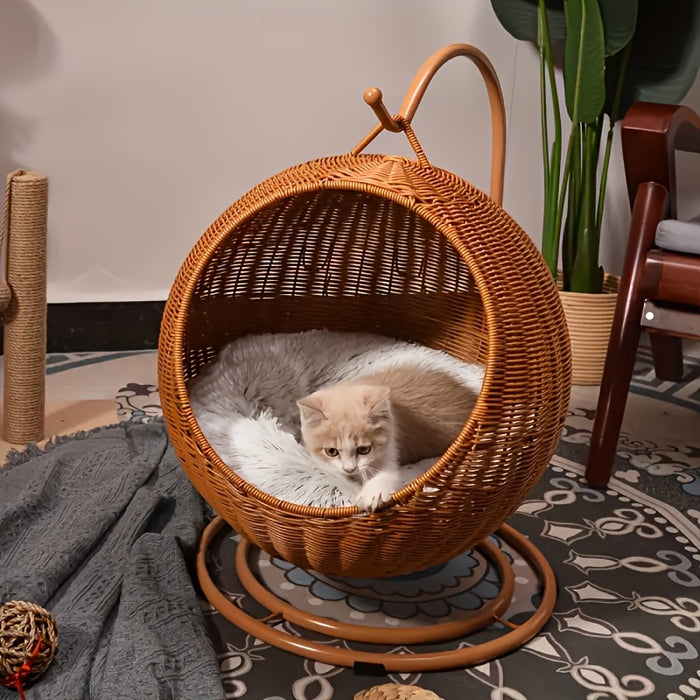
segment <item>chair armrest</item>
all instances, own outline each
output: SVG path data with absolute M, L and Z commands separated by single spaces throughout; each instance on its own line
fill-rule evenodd
M 700 117 L 688 106 L 651 103 L 647 102 L 636 102 L 628 110 L 622 123 L 621 132 L 623 155 L 629 197 L 632 204 L 640 183 L 654 181 L 666 187 L 670 194 L 671 218 L 676 216 L 675 150 L 682 150 L 700 153 Z

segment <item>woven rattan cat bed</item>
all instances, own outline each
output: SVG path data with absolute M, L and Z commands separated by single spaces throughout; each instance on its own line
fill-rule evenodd
M 501 207 L 505 134 L 502 97 L 494 70 L 483 54 L 469 45 L 452 45 L 432 55 L 420 69 L 397 117 L 390 117 L 376 88 L 365 95 L 381 122 L 351 153 L 297 165 L 261 183 L 224 212 L 199 240 L 180 269 L 165 308 L 159 347 L 159 386 L 164 415 L 174 447 L 191 481 L 219 515 L 204 535 L 199 558 L 199 578 L 211 602 L 241 627 L 274 644 L 331 663 L 350 665 L 365 656 L 340 656 L 341 649 L 285 636 L 262 621 L 247 618 L 210 584 L 203 556 L 209 543 L 224 521 L 243 536 L 238 562 L 241 579 L 250 577 L 244 562 L 249 543 L 298 566 L 331 575 L 381 577 L 419 571 L 479 545 L 513 513 L 547 466 L 560 434 L 569 398 L 570 354 L 566 326 L 555 285 L 529 237 Z M 316 328 L 380 333 L 437 348 L 465 361 L 485 363 L 485 378 L 477 403 L 458 438 L 430 470 L 395 494 L 388 508 L 360 516 L 354 507 L 326 509 L 294 505 L 269 496 L 243 480 L 218 457 L 199 428 L 188 400 L 187 384 L 224 344 L 248 333 L 293 332 Z M 490 196 L 428 161 L 409 124 L 428 84 L 439 67 L 454 56 L 467 56 L 477 65 L 486 83 L 492 111 L 493 160 Z M 529 625 L 505 636 L 511 640 L 483 650 L 472 646 L 446 661 L 396 656 L 381 661 L 387 668 L 400 670 L 475 663 L 507 651 L 533 636 L 550 615 L 555 596 L 551 571 L 539 553 L 521 536 L 508 528 L 501 531 L 538 570 L 545 585 L 543 603 Z M 406 133 L 417 159 L 362 153 L 383 129 Z M 502 614 L 509 604 L 513 576 L 506 562 L 495 561 L 503 577 L 503 592 L 481 619 L 481 626 Z M 339 627 L 312 620 L 299 613 L 297 624 L 340 635 Z M 294 619 L 287 605 L 267 600 L 272 612 Z M 410 642 L 408 630 L 395 630 L 385 638 Z M 446 636 L 462 635 L 466 629 L 450 627 Z

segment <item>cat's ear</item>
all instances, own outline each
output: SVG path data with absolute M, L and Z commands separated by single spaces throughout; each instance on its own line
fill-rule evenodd
M 376 421 L 391 418 L 390 388 L 386 386 L 376 385 L 374 386 L 368 386 L 364 389 L 363 396 L 364 405 L 368 408 L 368 416 L 371 420 Z
M 297 405 L 300 411 L 301 420 L 308 425 L 313 425 L 318 423 L 327 418 L 322 410 L 323 404 L 321 398 L 314 393 L 297 401 Z

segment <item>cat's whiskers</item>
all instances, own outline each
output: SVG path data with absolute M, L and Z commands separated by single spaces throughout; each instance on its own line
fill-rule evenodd
M 378 474 L 380 470 L 375 467 L 369 466 L 365 466 L 367 467 L 362 467 L 359 471 L 362 484 L 365 484 L 369 479 Z

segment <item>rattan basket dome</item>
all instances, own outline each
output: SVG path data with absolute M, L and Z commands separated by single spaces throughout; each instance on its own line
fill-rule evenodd
M 159 387 L 164 415 L 175 451 L 196 488 L 223 518 L 249 542 L 300 567 L 334 575 L 378 577 L 413 572 L 445 561 L 488 537 L 516 509 L 546 467 L 559 437 L 569 399 L 570 355 L 566 326 L 555 285 L 530 238 L 500 206 L 500 189 L 492 198 L 453 174 L 429 164 L 411 129 L 410 120 L 431 76 L 449 57 L 463 55 L 473 59 L 486 79 L 492 106 L 503 106 L 494 72 L 481 52 L 457 44 L 431 56 L 420 71 L 398 118 L 389 118 L 376 91 L 368 96 L 383 121 L 353 152 L 297 165 L 263 182 L 233 204 L 206 231 L 185 260 L 166 303 L 159 345 Z M 242 479 L 215 454 L 196 422 L 188 398 L 187 383 L 227 342 L 250 333 L 293 332 L 314 328 L 374 332 L 425 344 L 461 359 L 485 363 L 485 381 L 475 407 L 458 438 L 431 469 L 395 494 L 391 505 L 368 516 L 353 508 L 322 509 L 291 504 L 267 495 Z M 360 153 L 382 127 L 406 132 L 418 159 Z M 502 164 L 497 147 L 493 181 L 502 183 Z M 504 131 L 494 128 L 494 145 L 503 144 Z

